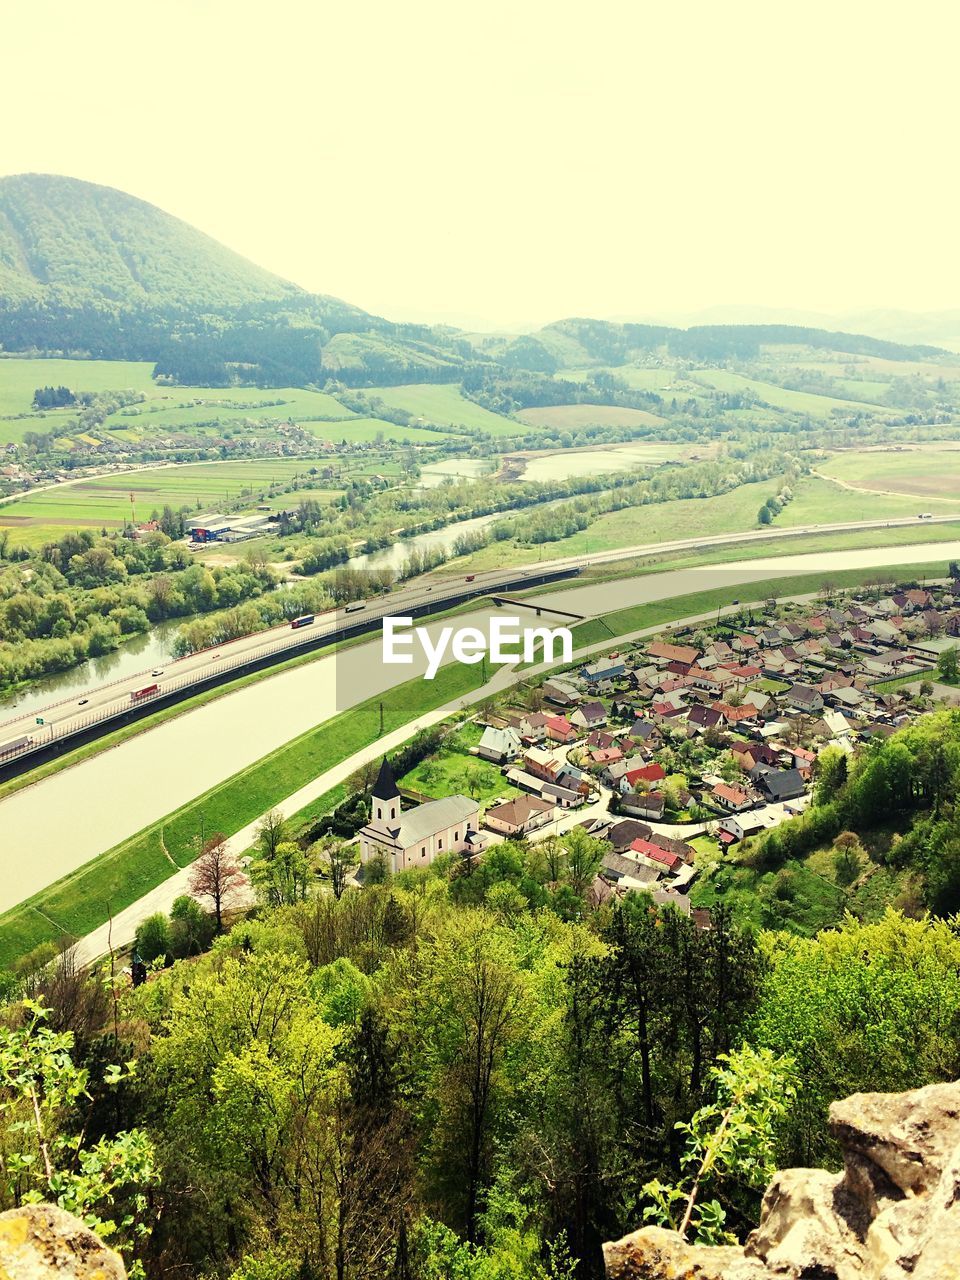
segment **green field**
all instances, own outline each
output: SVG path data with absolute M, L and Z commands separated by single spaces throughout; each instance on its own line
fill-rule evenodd
M 793 500 L 774 518 L 773 528 L 811 524 L 861 520 L 881 520 L 889 518 L 915 517 L 920 509 L 917 499 L 896 495 L 884 495 L 851 491 L 817 475 L 805 476 L 795 488 Z M 960 495 L 952 508 L 960 514 Z M 951 508 L 945 506 L 938 514 L 951 514 Z
M 660 425 L 665 419 L 644 410 L 607 405 L 575 404 L 526 409 L 517 413 L 517 418 L 527 425 L 564 430 L 574 430 L 589 426 L 615 426 Z
M 32 533 L 42 531 L 44 537 L 70 527 L 120 527 L 131 515 L 131 493 L 134 499 L 133 508 L 137 521 L 144 520 L 167 503 L 175 509 L 185 505 L 196 511 L 217 507 L 225 502 L 249 498 L 251 505 L 259 501 L 262 493 L 274 483 L 288 483 L 298 476 L 307 477 L 311 468 L 324 468 L 324 461 L 305 459 L 259 459 L 247 461 L 146 468 L 114 475 L 93 477 L 39 491 L 0 505 L 0 528 L 9 527 L 30 542 Z M 298 493 L 289 495 L 290 503 L 299 501 Z M 324 481 L 318 477 L 315 485 L 322 488 Z
M 367 388 L 363 393 L 369 397 L 379 397 L 390 405 L 435 423 L 475 429 L 492 435 L 511 436 L 521 434 L 516 422 L 486 409 L 463 396 L 454 384 L 414 384 L 404 386 Z
M 97 360 L 36 359 L 4 357 L 0 359 L 0 418 L 15 414 L 32 412 L 32 401 L 35 390 L 43 385 L 66 386 L 74 391 L 93 392 L 105 390 L 139 390 L 151 395 L 159 389 L 152 380 L 153 363 Z M 69 417 L 72 410 L 47 411 L 47 420 L 58 416 Z
M 888 493 L 916 496 L 907 499 L 911 508 L 916 511 L 918 499 L 950 502 L 952 509 L 960 510 L 960 448 L 919 448 L 891 451 L 871 450 L 838 453 L 817 469 L 847 484 Z M 847 491 L 846 497 L 851 500 L 868 496 Z M 886 496 L 879 500 L 886 503 L 894 500 Z
M 880 413 L 891 414 L 897 410 L 867 402 L 848 400 L 788 389 L 726 370 L 711 370 L 697 370 L 693 376 L 695 380 L 716 390 L 727 392 L 752 391 L 764 402 L 774 407 L 821 417 L 830 416 L 836 410 L 845 413 L 862 412 L 865 407 Z
M 627 508 L 602 515 L 586 529 L 571 536 L 533 549 L 509 541 L 494 543 L 458 561 L 456 566 L 476 570 L 532 562 L 540 551 L 541 559 L 553 559 L 650 543 L 662 543 L 686 538 L 758 528 L 757 513 L 760 506 L 779 487 L 776 480 L 742 485 L 726 494 L 704 498 L 677 499 L 663 503 Z

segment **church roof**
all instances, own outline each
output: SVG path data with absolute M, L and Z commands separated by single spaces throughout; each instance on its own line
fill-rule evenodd
M 372 791 L 372 797 L 383 800 L 395 798 L 399 792 L 393 771 L 386 756 L 383 756 L 378 776 Z

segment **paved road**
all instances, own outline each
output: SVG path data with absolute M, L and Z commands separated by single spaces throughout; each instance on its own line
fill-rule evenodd
M 469 580 L 440 578 L 430 585 L 418 583 L 350 612 L 341 610 L 319 615 L 313 625 L 298 632 L 286 624 L 164 664 L 86 691 L 80 699 L 73 696 L 40 708 L 33 706 L 21 716 L 7 721 L 0 731 L 0 751 L 26 739 L 22 747 L 9 753 L 9 758 L 21 758 L 32 750 L 75 732 L 123 715 L 135 703 L 149 703 L 166 692 L 199 686 L 212 675 L 222 675 L 256 658 L 292 653 L 320 635 L 334 635 L 347 623 L 401 614 L 417 606 L 440 601 L 458 602 L 466 592 L 499 590 L 526 574 L 533 578 L 544 572 L 618 562 L 646 555 L 756 542 L 773 543 L 812 533 L 915 526 L 913 517 L 884 521 L 860 521 L 682 539 L 556 559 L 512 570 L 492 570 L 471 575 Z M 812 569 L 830 562 L 834 568 L 876 563 L 876 550 L 860 552 L 817 554 L 806 559 Z M 582 612 L 599 612 L 629 601 L 610 583 L 596 589 L 595 599 L 616 600 L 613 605 L 584 605 Z M 743 574 L 743 565 L 706 567 L 710 580 L 700 579 L 703 586 L 721 584 L 731 567 Z M 697 585 L 682 586 L 696 570 L 683 570 L 674 575 L 675 592 L 697 590 Z M 901 548 L 893 547 L 884 553 L 884 563 L 907 562 Z M 753 561 L 753 571 L 768 571 L 779 557 Z M 946 523 L 958 516 L 939 516 L 926 523 Z M 639 595 L 633 603 L 670 594 L 661 590 L 659 596 Z M 931 554 L 929 546 L 922 547 L 924 556 Z M 941 547 L 942 554 L 956 554 Z M 157 689 L 140 697 L 143 690 Z M 655 575 L 660 582 L 668 575 Z
M 79 942 L 76 953 L 81 963 L 87 964 L 132 942 L 138 925 L 151 914 L 169 911 L 176 898 L 189 891 L 190 868 L 178 872 Z M 410 722 L 332 768 L 273 807 L 287 816 L 291 816 L 341 782 L 361 766 L 396 748 L 419 729 L 435 724 L 460 707 L 461 703 L 451 703 Z M 562 812 L 555 821 L 536 834 L 538 839 L 563 830 L 593 817 L 603 817 L 609 813 L 610 792 L 605 788 L 597 801 L 581 809 Z M 540 664 L 521 673 L 512 667 L 502 668 L 474 697 L 475 704 L 510 687 L 520 679 L 541 674 L 549 669 L 547 664 Z M 227 841 L 228 850 L 236 856 L 249 849 L 256 837 L 256 828 L 265 815 L 261 815 Z M 707 824 L 685 825 L 649 823 L 658 832 L 676 839 L 692 838 L 703 831 Z M 673 625 L 689 627 L 716 617 L 711 613 L 678 617 Z M 630 641 L 648 637 L 662 630 L 661 624 L 632 631 L 621 639 Z M 574 658 L 580 660 L 608 646 L 608 642 L 599 642 L 575 651 Z M 234 905 L 243 905 L 253 899 L 248 887 L 239 893 Z M 767 806 L 780 821 L 785 816 L 784 805 Z M 797 603 L 810 601 L 811 595 L 791 597 Z M 735 606 L 722 609 L 723 614 L 734 612 Z
M 423 672 L 423 662 L 392 668 L 381 664 L 379 637 L 235 690 L 18 792 L 0 802 L 0 829 L 3 833 L 0 911 L 12 906 L 225 780 L 270 752 L 339 712 Z M 650 575 L 561 591 L 537 601 L 584 613 L 680 595 L 718 582 L 749 583 L 758 581 L 757 561 Z M 881 565 L 930 555 L 930 547 L 895 548 L 814 556 L 815 568 L 826 573 L 850 562 Z M 768 562 L 777 573 L 808 571 L 811 557 L 782 557 Z M 459 617 L 460 625 L 486 627 L 493 610 L 479 610 Z M 938 556 L 960 558 L 960 543 L 938 547 Z M 444 623 L 426 624 L 434 638 Z

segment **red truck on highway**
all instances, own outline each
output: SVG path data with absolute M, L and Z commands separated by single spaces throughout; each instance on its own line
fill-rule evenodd
M 160 685 L 155 683 L 135 691 L 131 692 L 130 697 L 131 701 L 136 703 L 158 692 Z

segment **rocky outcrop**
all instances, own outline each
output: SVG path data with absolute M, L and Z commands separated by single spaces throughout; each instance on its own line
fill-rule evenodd
M 107 1247 L 76 1217 L 54 1206 L 44 1204 L 26 1206 L 0 1214 L 0 1280 L 125 1280 L 126 1274 L 121 1258 Z
M 647 1227 L 604 1247 L 608 1280 L 960 1280 L 960 1082 L 934 1085 L 901 1094 L 857 1094 L 831 1106 L 829 1123 L 845 1159 L 843 1173 L 796 1169 L 779 1172 L 764 1195 L 760 1224 L 743 1247 L 690 1246 L 676 1232 Z

